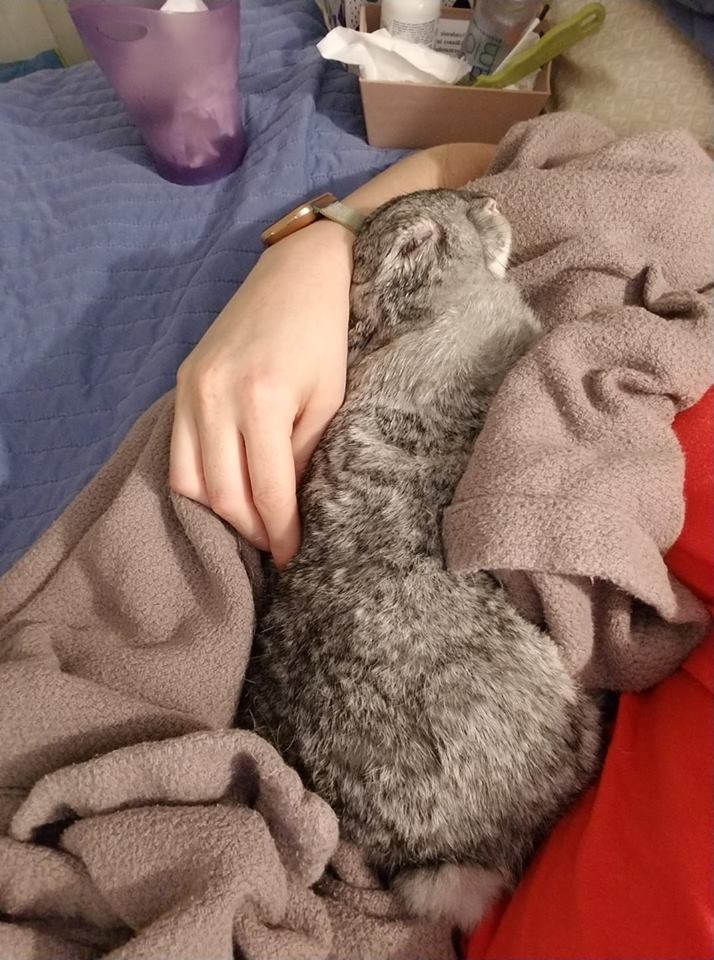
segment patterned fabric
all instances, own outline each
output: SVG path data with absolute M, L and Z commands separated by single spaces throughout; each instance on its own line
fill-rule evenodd
M 680 127 L 689 130 L 705 146 L 714 147 L 714 67 L 679 33 L 663 11 L 651 0 L 603 0 L 607 10 L 607 18 L 600 32 L 579 44 L 554 63 L 552 109 L 581 111 L 593 115 L 607 124 L 616 132 L 625 135 L 647 130 Z M 550 19 L 555 23 L 572 16 L 582 5 L 582 0 L 552 0 Z
M 401 155 L 366 145 L 357 79 L 339 65 L 322 59 L 314 46 L 325 28 L 314 0 L 242 0 L 241 92 L 248 149 L 241 168 L 220 182 L 200 187 L 178 187 L 159 178 L 137 131 L 98 68 L 90 63 L 59 71 L 37 73 L 0 86 L 0 571 L 17 559 L 104 463 L 141 413 L 174 384 L 177 367 L 248 273 L 260 251 L 260 230 L 303 199 L 329 189 L 341 197 Z

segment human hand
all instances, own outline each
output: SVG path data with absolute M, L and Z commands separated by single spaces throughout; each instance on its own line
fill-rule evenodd
M 170 484 L 174 491 L 209 506 L 255 546 L 271 552 L 278 567 L 284 566 L 300 547 L 300 525 L 296 497 L 296 486 L 325 428 L 344 398 L 347 352 L 348 296 L 351 268 L 351 237 L 343 227 L 323 220 L 286 238 L 265 252 L 249 276 L 178 371 L 170 463 Z
M 170 484 L 175 491 L 211 507 L 255 545 L 271 551 L 278 566 L 284 566 L 299 548 L 300 532 L 295 486 L 327 424 L 342 402 L 345 387 L 349 288 L 352 263 L 352 236 L 340 225 L 323 220 L 295 233 L 270 248 L 179 370 L 171 451 Z M 493 158 L 494 146 L 479 144 L 449 144 L 409 155 L 345 198 L 347 204 L 365 215 L 391 198 L 415 190 L 458 187 L 484 173 Z

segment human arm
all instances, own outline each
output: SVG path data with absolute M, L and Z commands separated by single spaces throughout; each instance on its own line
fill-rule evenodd
M 300 526 L 296 497 L 297 482 L 328 423 L 342 402 L 345 389 L 350 280 L 352 265 L 352 233 L 325 219 L 304 228 L 264 252 L 247 278 L 179 369 L 170 462 L 170 484 L 175 491 L 207 505 L 259 548 L 271 551 L 278 567 L 288 562 L 300 545 Z M 345 198 L 345 203 L 365 214 L 395 196 L 422 189 L 460 186 L 485 172 L 496 148 L 480 144 L 456 144 L 429 149 L 406 157 Z

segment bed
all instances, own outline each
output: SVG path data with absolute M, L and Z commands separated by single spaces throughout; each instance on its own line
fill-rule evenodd
M 140 414 L 173 385 L 177 367 L 249 271 L 260 251 L 259 235 L 264 226 L 304 197 L 330 189 L 340 196 L 395 160 L 399 154 L 366 145 L 356 78 L 319 57 L 314 45 L 325 30 L 317 6 L 304 0 L 242 0 L 241 91 L 248 150 L 238 172 L 214 185 L 192 188 L 169 185 L 155 173 L 141 139 L 98 68 L 89 63 L 63 71 L 44 71 L 0 86 L 0 339 L 0 571 L 7 569 L 46 528 L 108 458 Z
M 94 65 L 32 75 L 0 87 L 0 364 L 0 569 L 11 567 L 106 461 L 141 413 L 172 386 L 178 365 L 247 273 L 259 253 L 261 228 L 304 196 L 327 189 L 342 195 L 399 156 L 366 146 L 355 79 L 319 58 L 313 46 L 324 27 L 312 0 L 243 0 L 242 89 L 248 152 L 238 173 L 213 186 L 189 189 L 165 183 L 155 174 L 141 140 Z M 170 911 L 162 905 L 183 873 L 156 867 L 143 838 L 169 837 L 158 860 L 181 857 L 179 818 L 192 818 L 186 874 L 198 878 L 199 914 L 192 895 L 161 929 L 190 933 L 199 958 L 223 935 L 225 956 L 233 955 L 231 932 L 238 929 L 233 894 L 243 896 L 253 917 L 253 894 L 235 880 L 244 861 L 230 853 L 233 874 L 213 869 L 211 841 L 224 841 L 214 816 L 233 816 L 235 775 L 251 780 L 253 767 L 227 752 L 231 803 L 217 802 L 196 750 L 239 741 L 244 731 L 230 729 L 235 688 L 236 597 L 252 610 L 252 592 L 232 537 L 214 516 L 185 500 L 165 510 L 166 491 L 160 457 L 168 445 L 170 405 L 163 402 L 163 435 L 152 432 L 156 410 L 143 420 L 149 467 L 137 466 L 147 496 L 137 502 L 118 460 L 100 484 L 127 507 L 118 520 L 92 487 L 40 545 L 4 579 L 0 608 L 9 608 L 0 695 L 4 711 L 0 756 L 0 848 L 1 937 L 13 937 L 17 956 L 50 956 L 27 918 L 65 913 L 71 929 L 86 908 L 102 954 L 111 947 L 116 909 L 119 941 L 138 926 L 151 937 Z M 477 932 L 466 954 L 475 960 L 518 955 L 563 956 L 711 956 L 711 914 L 709 901 L 711 804 L 702 776 L 712 752 L 712 634 L 675 674 L 652 691 L 624 694 L 603 775 L 558 827 L 504 914 L 497 911 Z M 621 286 L 661 260 L 676 277 L 698 271 L 711 288 L 709 212 L 682 204 L 695 174 L 711 182 L 690 137 L 638 141 L 646 171 L 653 175 L 647 201 L 659 217 L 658 193 L 672 176 L 676 201 L 663 227 L 618 252 L 617 269 L 603 269 L 599 242 L 616 245 L 615 221 L 641 193 L 621 175 L 633 166 L 631 157 L 590 178 L 614 192 L 597 230 L 591 203 L 587 231 L 571 229 L 569 204 L 547 192 L 528 202 L 523 187 L 503 192 L 535 217 L 534 278 L 546 263 L 546 288 L 562 268 L 562 310 L 576 314 L 588 305 L 577 289 L 595 262 L 599 301 L 624 303 Z M 383 956 L 410 956 L 450 958 L 452 940 L 397 921 L 382 895 L 348 857 L 320 888 L 344 939 L 329 955 L 356 960 L 360 944 L 390 938 Z M 672 571 L 712 608 L 710 539 L 700 517 L 711 514 L 712 391 L 677 421 L 677 435 L 687 456 L 685 532 L 667 559 Z M 185 589 L 195 575 L 196 557 L 227 557 L 205 570 L 242 577 L 218 605 L 210 588 L 194 589 L 184 611 L 153 553 L 174 540 L 152 535 L 151 519 L 189 519 L 185 553 L 192 576 L 173 580 Z M 72 836 L 96 836 L 109 869 L 86 887 L 67 882 L 65 849 L 73 872 L 84 855 L 78 847 L 52 849 L 66 825 L 67 795 L 82 813 Z M 562 71 L 561 78 L 600 76 L 604 45 Z M 122 549 L 99 551 L 84 527 L 109 530 Z M 136 900 L 149 916 L 136 920 L 125 901 L 132 898 L 138 865 L 148 872 Z M 533 189 L 561 176 L 547 155 L 539 161 Z M 189 801 L 157 797 L 164 773 L 173 790 L 188 784 Z M 153 624 L 158 597 L 178 624 Z M 196 609 L 217 619 L 206 618 L 205 645 L 196 642 Z M 299 835 L 318 847 L 323 837 L 299 820 Z M 583 256 L 576 270 L 557 259 L 563 237 L 567 256 Z M 676 241 L 664 241 L 678 214 L 686 221 Z M 283 907 L 264 928 L 270 936 L 281 931 Z M 286 952 L 259 954 L 295 958 L 294 939 L 280 940 Z M 68 589 L 93 583 L 81 606 Z M 694 353 L 708 379 L 712 365 L 703 349 Z M 78 779 L 95 806 L 76 804 Z M 231 896 L 216 897 L 211 883 L 226 881 Z M 637 234 L 637 210 L 619 241 Z M 212 870 L 197 869 L 194 851 L 199 848 Z M 153 828 L 153 817 L 171 817 L 171 828 Z M 132 816 L 146 817 L 147 834 L 136 831 Z M 202 677 L 222 688 L 207 698 Z M 195 841 L 195 815 L 209 841 Z M 649 488 L 629 485 L 647 504 Z M 246 616 L 237 624 L 248 637 L 252 621 Z M 87 956 L 85 942 L 65 956 Z M 128 863 L 130 883 L 115 879 Z M 220 662 L 223 635 L 231 656 Z M 106 601 L 110 582 L 120 600 Z M 12 838 L 4 830 L 15 816 Z

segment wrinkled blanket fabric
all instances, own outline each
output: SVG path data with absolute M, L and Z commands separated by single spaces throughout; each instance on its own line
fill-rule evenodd
M 450 930 L 405 918 L 391 895 L 379 887 L 353 848 L 339 842 L 336 816 L 259 737 L 231 727 L 250 648 L 260 576 L 256 555 L 202 506 L 172 495 L 166 482 L 173 399 L 169 393 L 143 416 L 107 466 L 0 583 L 0 958 L 198 960 L 453 960 Z M 502 578 L 518 607 L 549 630 L 569 667 L 586 682 L 615 689 L 647 687 L 676 667 L 701 636 L 706 614 L 696 600 L 667 573 L 661 558 L 681 527 L 683 463 L 670 423 L 676 412 L 694 403 L 713 380 L 713 317 L 706 290 L 713 282 L 712 163 L 686 133 L 657 133 L 620 141 L 591 119 L 557 114 L 512 129 L 480 187 L 496 196 L 514 226 L 517 261 L 512 273 L 550 332 L 510 374 L 494 403 L 443 528 L 450 566 L 490 568 Z

